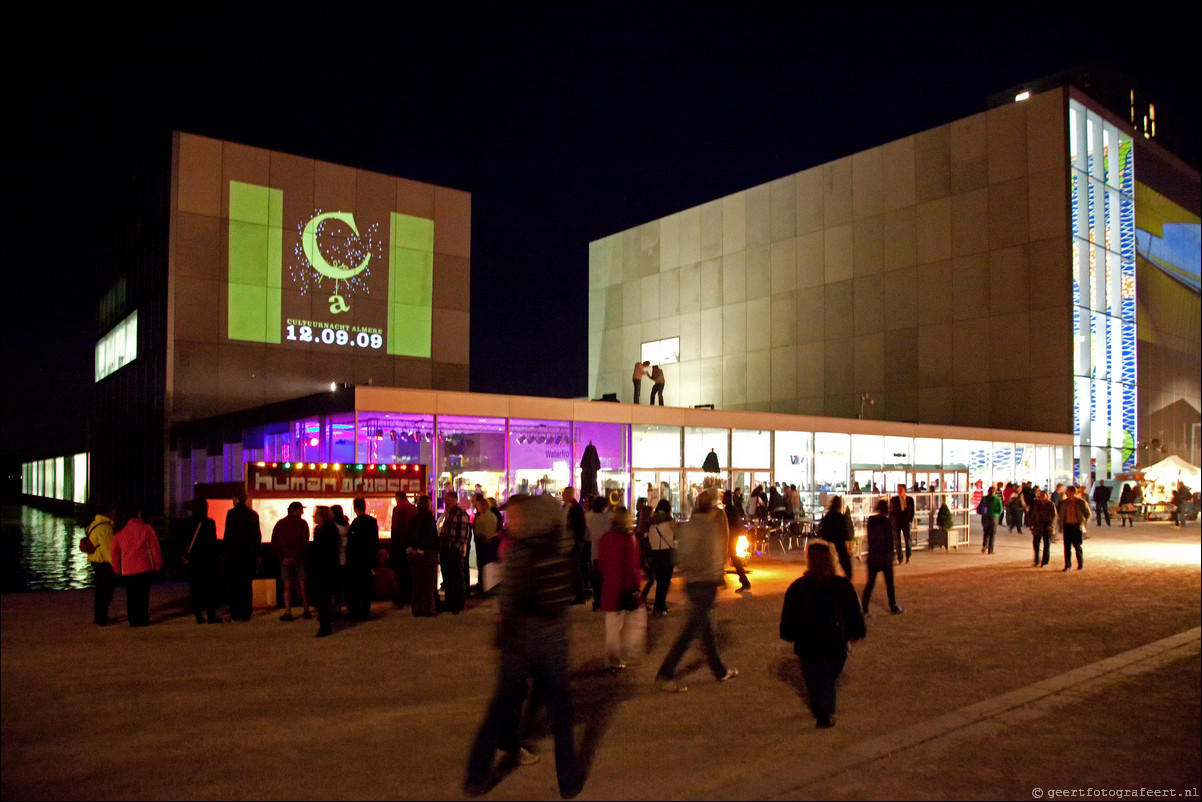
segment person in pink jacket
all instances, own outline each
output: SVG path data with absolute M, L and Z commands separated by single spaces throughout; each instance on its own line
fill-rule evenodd
M 118 521 L 125 521 L 113 538 L 111 557 L 114 574 L 125 578 L 126 587 L 127 615 L 131 627 L 149 626 L 149 593 L 153 574 L 162 569 L 162 555 L 157 536 L 153 528 L 141 520 L 139 508 L 132 504 L 119 512 Z
M 639 548 L 632 532 L 630 515 L 625 507 L 618 507 L 613 511 L 610 528 L 600 539 L 598 564 L 601 578 L 600 610 L 604 613 L 605 627 L 605 667 L 612 672 L 624 669 L 627 661 L 637 659 L 642 652 L 646 629 L 646 611 L 639 594 L 642 576 L 639 558 Z

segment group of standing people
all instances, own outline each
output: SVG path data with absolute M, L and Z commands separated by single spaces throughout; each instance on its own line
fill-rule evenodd
M 87 554 L 94 581 L 94 624 L 104 626 L 112 622 L 109 612 L 118 578 L 125 582 L 127 618 L 131 627 L 147 626 L 150 622 L 149 610 L 150 590 L 153 578 L 163 567 L 163 558 L 157 535 L 152 527 L 142 520 L 139 508 L 133 505 L 117 507 L 106 501 L 99 501 L 94 519 L 88 526 L 80 545 Z
M 666 380 L 660 364 L 652 365 L 651 361 L 641 361 L 635 363 L 632 376 L 633 392 L 633 404 L 640 404 L 642 380 L 650 375 L 653 385 L 649 401 L 649 405 L 655 405 L 658 397 L 658 405 L 664 406 L 663 393 Z

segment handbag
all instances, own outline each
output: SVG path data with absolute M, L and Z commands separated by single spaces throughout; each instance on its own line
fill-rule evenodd
M 624 592 L 619 596 L 618 611 L 637 611 L 642 605 L 642 600 L 639 589 Z
M 184 565 L 188 565 L 190 561 L 190 555 L 194 546 L 200 530 L 203 525 L 203 519 L 197 526 L 188 548 L 182 557 L 181 560 Z
M 93 527 L 89 527 L 86 531 L 84 536 L 80 540 L 78 544 L 79 550 L 85 554 L 90 555 L 96 552 L 97 548 L 96 544 L 91 541 L 90 537 L 90 533 Z

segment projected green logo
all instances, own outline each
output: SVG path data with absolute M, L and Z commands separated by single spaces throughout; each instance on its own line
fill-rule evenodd
M 385 350 L 387 354 L 429 358 L 431 346 L 433 263 L 433 220 L 392 212 L 385 238 L 377 221 L 362 225 L 351 212 L 290 209 L 282 190 L 230 181 L 229 212 L 228 309 L 227 335 L 230 339 L 264 343 L 330 346 L 337 349 Z M 293 253 L 287 272 L 283 271 L 285 251 Z M 380 258 L 387 254 L 387 270 L 379 269 Z M 298 221 L 286 231 L 284 219 Z

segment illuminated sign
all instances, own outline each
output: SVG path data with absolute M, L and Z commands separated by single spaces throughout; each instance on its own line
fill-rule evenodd
M 425 465 L 347 465 L 333 464 L 276 462 L 272 463 L 246 463 L 246 491 L 252 498 L 279 498 L 303 496 L 307 498 L 343 498 L 349 496 L 391 496 L 398 492 L 421 494 L 427 493 L 427 469 Z
M 226 333 L 229 339 L 340 351 L 430 358 L 431 352 L 434 220 L 388 211 L 352 211 L 315 209 L 305 204 L 303 192 L 230 180 L 228 190 L 228 317 Z

